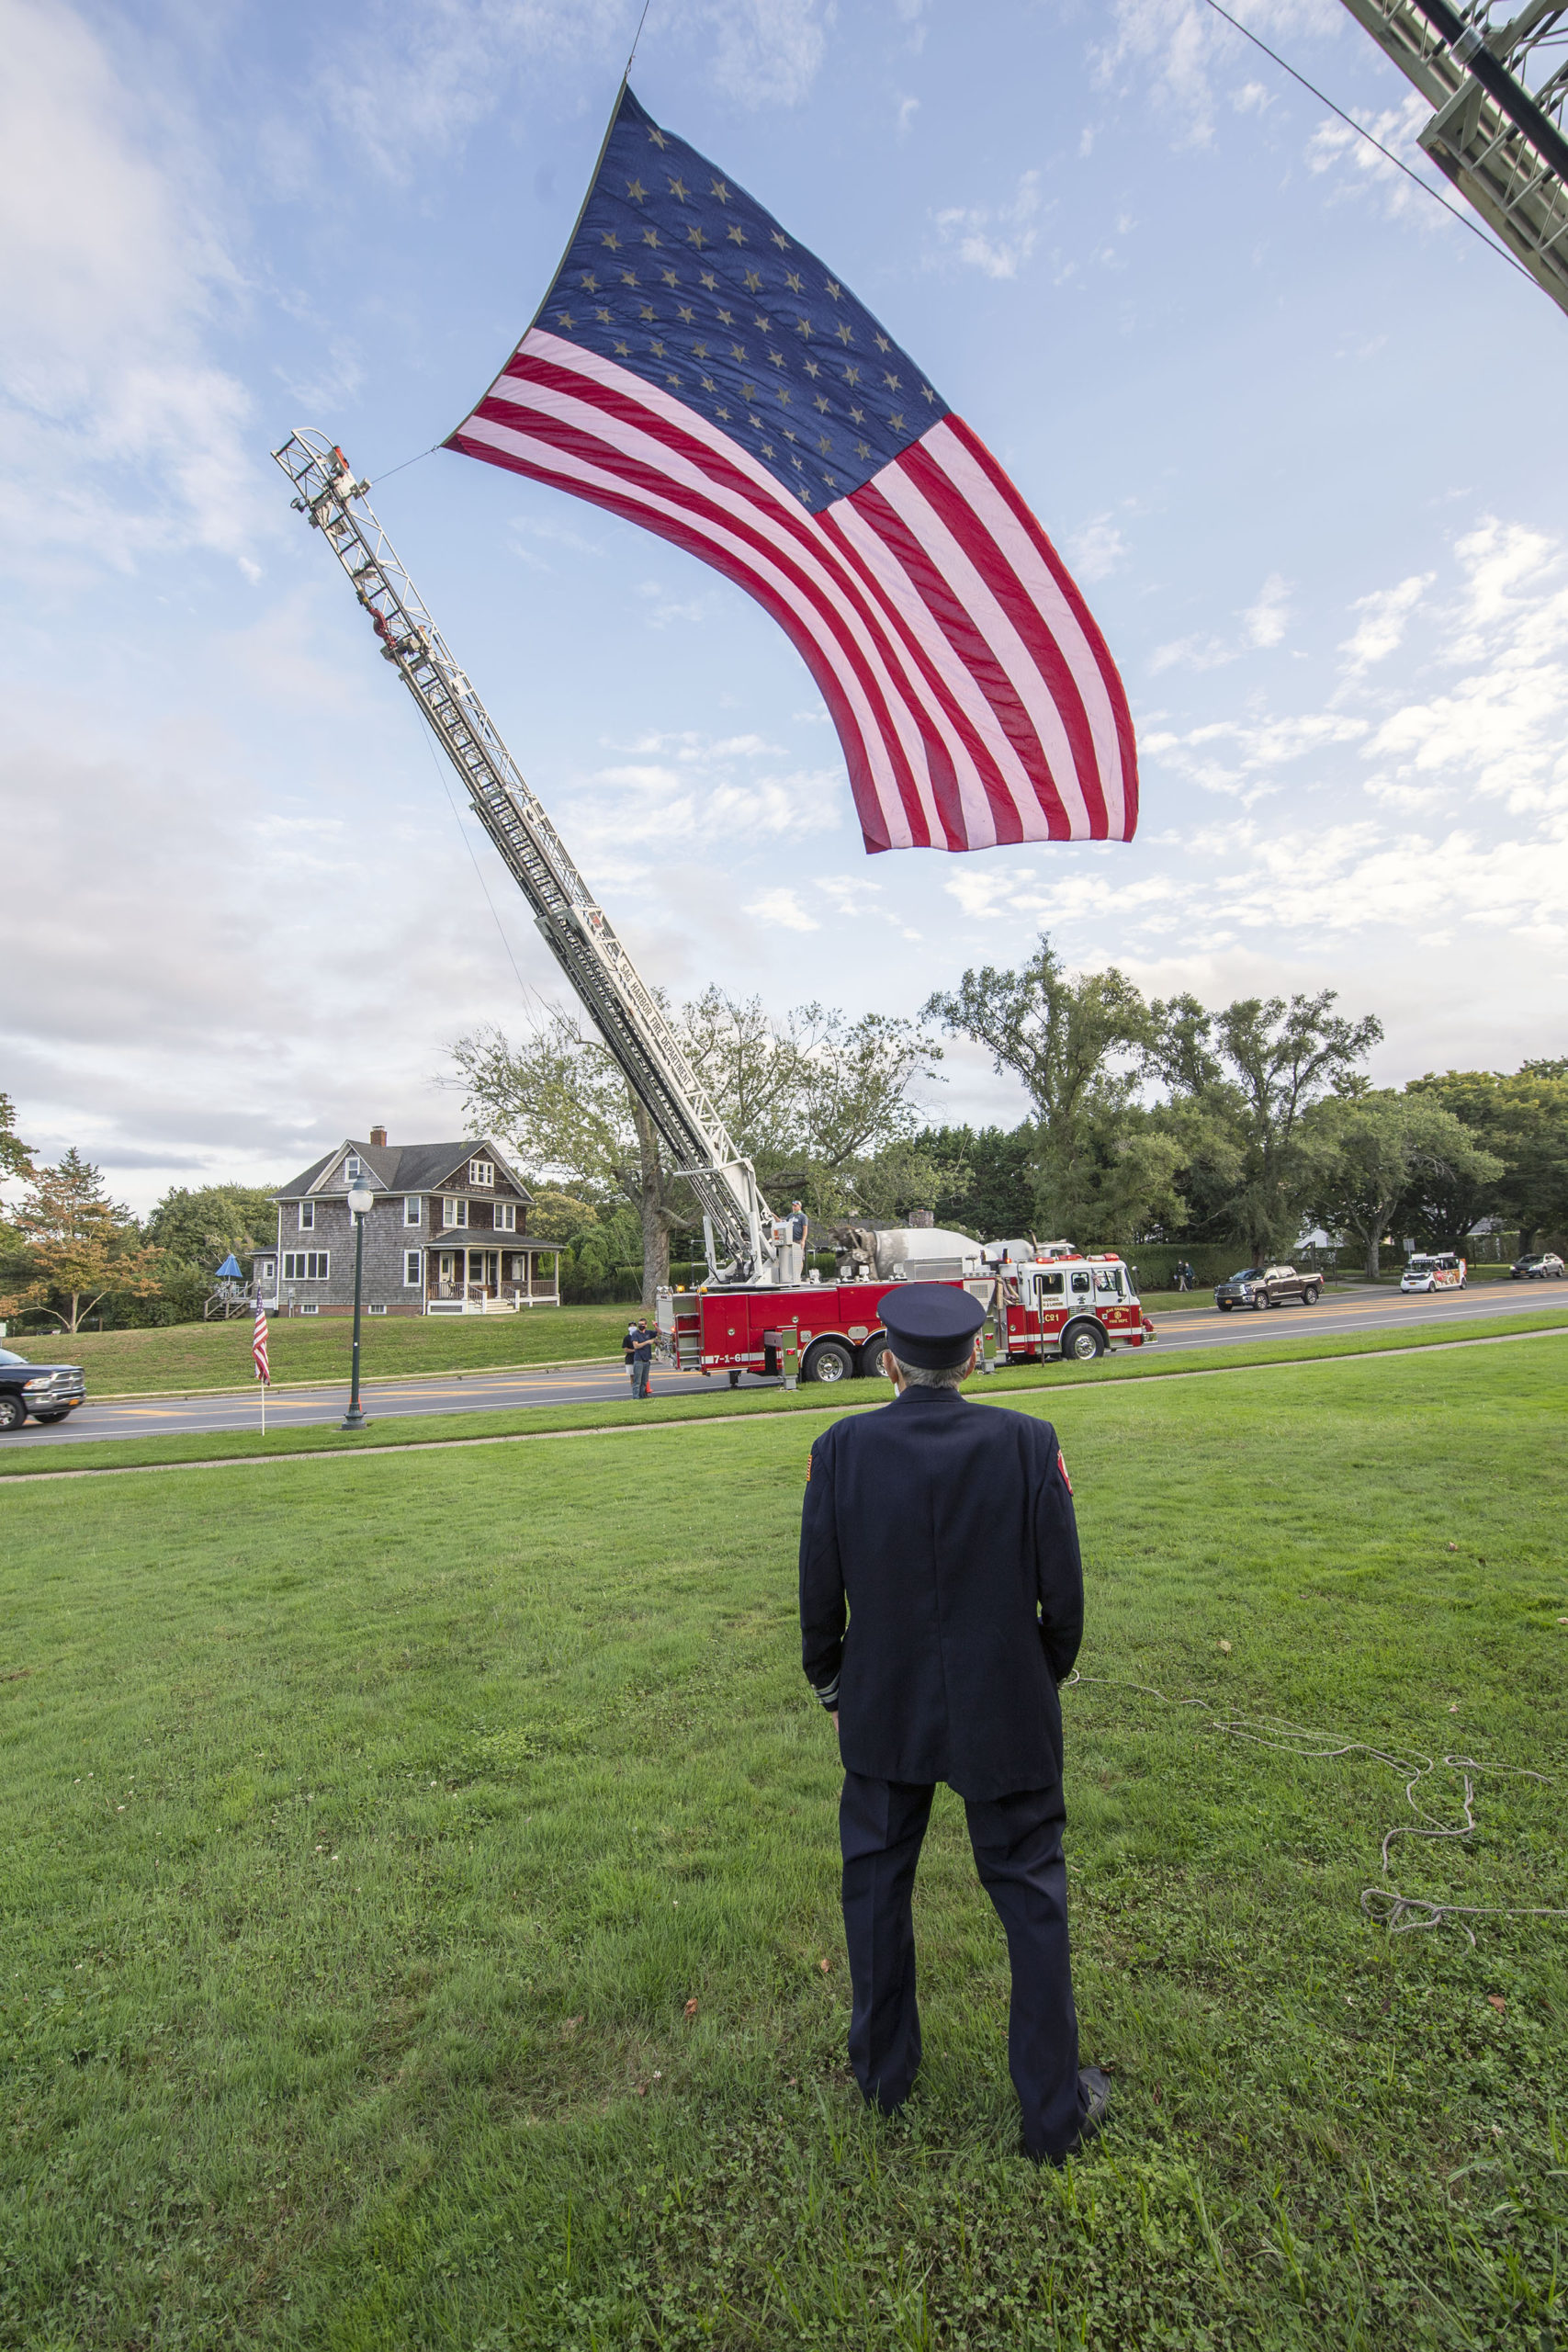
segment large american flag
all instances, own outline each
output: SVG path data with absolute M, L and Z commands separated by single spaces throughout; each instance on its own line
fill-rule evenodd
M 562 266 L 535 321 L 491 388 L 445 446 L 566 490 L 655 531 L 739 583 L 776 618 L 806 661 L 837 725 L 868 851 L 924 845 L 955 851 L 1037 839 L 1132 839 L 1137 819 L 1136 752 L 1124 690 L 1098 627 L 1051 542 L 995 458 L 852 293 L 741 188 L 650 118 L 625 88 Z
M 270 1384 L 268 1351 L 268 1326 L 264 1304 L 259 1292 L 256 1297 L 252 1354 L 255 1368 L 255 1376 L 265 1384 Z

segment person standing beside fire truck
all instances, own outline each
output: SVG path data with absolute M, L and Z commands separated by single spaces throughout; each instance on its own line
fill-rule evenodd
M 852 1978 L 851 2064 L 865 2099 L 890 2112 L 903 2105 L 920 2061 L 911 1892 L 937 1781 L 963 1796 L 977 1871 L 1007 1932 L 1012 1977 L 1009 2055 L 1029 2154 L 1058 2163 L 1097 2132 L 1110 2101 L 1108 2076 L 1079 2063 L 1066 1920 L 1060 1683 L 1071 1670 L 1081 1641 L 1084 1590 L 1071 1488 L 1052 1426 L 1025 1414 L 973 1405 L 958 1390 L 975 1366 L 983 1308 L 964 1288 L 915 1282 L 888 1291 L 880 1303 L 897 1397 L 882 1410 L 836 1423 L 812 1445 L 800 1532 L 800 1603 L 805 1675 L 838 1730 L 845 1776 L 840 1809 L 843 1910 Z

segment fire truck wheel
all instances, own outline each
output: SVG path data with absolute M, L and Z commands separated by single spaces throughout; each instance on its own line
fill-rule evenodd
M 885 1359 L 887 1352 L 887 1342 L 884 1335 L 879 1335 L 863 1345 L 860 1352 L 859 1371 L 862 1377 L 889 1377 Z
M 1102 1328 L 1097 1323 L 1079 1323 L 1072 1328 L 1066 1337 L 1063 1352 L 1066 1357 L 1079 1362 L 1093 1362 L 1104 1354 L 1107 1343 Z
M 846 1344 L 834 1339 L 826 1339 L 817 1341 L 808 1351 L 802 1364 L 804 1379 L 828 1384 L 834 1384 L 852 1376 L 854 1370 L 853 1357 Z

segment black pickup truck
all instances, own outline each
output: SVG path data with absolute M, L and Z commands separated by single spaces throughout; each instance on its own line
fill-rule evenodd
M 1230 1311 L 1236 1306 L 1261 1309 L 1294 1302 L 1312 1306 L 1320 1295 L 1321 1278 L 1314 1274 L 1302 1274 L 1290 1265 L 1271 1265 L 1265 1268 L 1247 1268 L 1215 1286 L 1214 1298 L 1219 1311 Z
M 85 1398 L 85 1371 L 79 1366 L 33 1362 L 0 1346 L 0 1433 L 19 1428 L 28 1415 L 40 1423 L 62 1422 Z

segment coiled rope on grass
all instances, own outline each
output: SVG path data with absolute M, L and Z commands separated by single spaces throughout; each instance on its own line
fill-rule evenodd
M 1383 1925 L 1390 1935 L 1459 1922 L 1473 1950 L 1477 1940 L 1469 1920 L 1478 1917 L 1568 1919 L 1568 1907 L 1475 1905 L 1404 1894 L 1389 1883 L 1391 1845 L 1401 1837 L 1439 1841 L 1468 1839 L 1475 1830 L 1475 1775 L 1515 1776 L 1550 1786 L 1552 1777 L 1535 1769 L 1489 1762 L 1459 1753 L 1435 1757 L 1415 1749 L 1404 1752 L 1295 1724 L 1281 1716 L 1210 1715 L 1203 1728 L 1251 1745 L 1309 1760 L 1334 1760 L 1359 1754 L 1403 1775 L 1405 1796 L 1416 1820 L 1394 1825 L 1384 1833 L 1380 1850 L 1383 1883 L 1362 1888 L 1359 1905 L 1370 1921 Z M 1154 1686 L 1118 1678 L 1082 1674 L 1075 1669 L 1061 1688 L 1093 1685 L 1145 1693 L 1173 1708 L 1204 1710 L 1212 1703 L 1203 1698 L 1177 1698 Z M 1462 1822 L 1442 1821 L 1421 1799 L 1439 1769 L 1459 1774 L 1462 1786 Z

